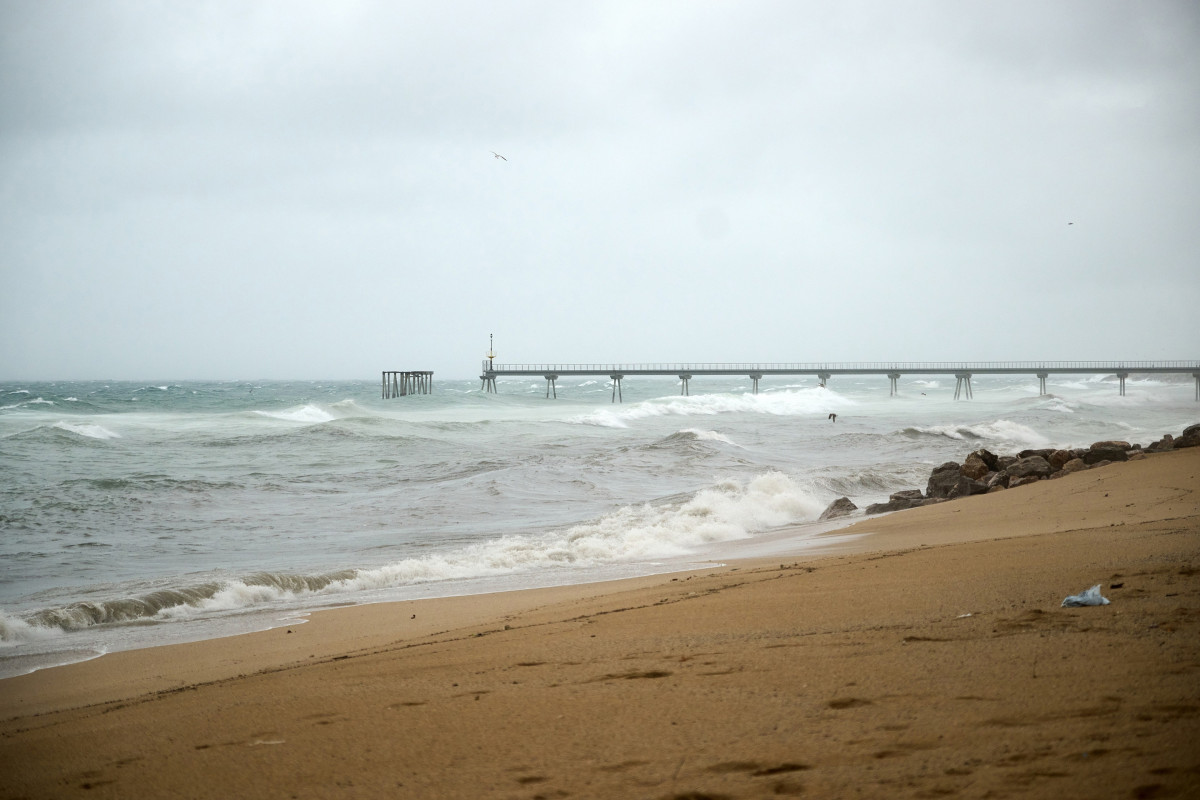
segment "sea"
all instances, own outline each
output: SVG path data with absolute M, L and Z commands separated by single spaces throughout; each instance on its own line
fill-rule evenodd
M 494 394 L 475 380 L 433 380 L 431 393 L 384 399 L 377 381 L 0 382 L 0 678 L 127 649 L 212 638 L 299 623 L 320 608 L 591 582 L 689 569 L 742 557 L 800 553 L 828 545 L 840 535 L 816 519 L 830 502 L 845 495 L 861 508 L 901 489 L 924 488 L 932 467 L 983 447 L 1000 454 L 1041 447 L 1080 447 L 1111 438 L 1146 444 L 1200 421 L 1191 376 L 1130 379 L 1123 397 L 1113 375 L 1051 376 L 1044 396 L 1031 376 L 974 376 L 972 399 L 954 399 L 954 379 L 903 377 L 893 397 L 885 376 L 835 376 L 822 388 L 815 378 L 763 378 L 755 394 L 749 378 L 695 376 L 685 397 L 678 379 L 626 377 L 617 402 L 609 379 L 559 378 L 552 398 L 543 379 L 498 379 Z

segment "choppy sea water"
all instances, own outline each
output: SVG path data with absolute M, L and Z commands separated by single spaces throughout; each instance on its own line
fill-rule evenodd
M 861 507 L 903 488 L 924 488 L 931 467 L 981 447 L 1004 453 L 1035 447 L 1077 447 L 1113 437 L 1145 444 L 1200 420 L 1191 380 L 1130 380 L 1123 398 L 1111 376 L 1052 377 L 1048 396 L 1039 396 L 1034 376 L 975 377 L 973 400 L 953 400 L 954 379 L 904 379 L 895 398 L 883 376 L 836 377 L 823 389 L 812 379 L 764 379 L 754 395 L 748 378 L 694 378 L 687 398 L 676 380 L 627 378 L 614 405 L 608 380 L 558 380 L 557 399 L 546 399 L 544 380 L 498 380 L 498 394 L 483 393 L 477 381 L 436 381 L 433 394 L 383 400 L 376 382 L 0 383 L 0 677 L 125 649 L 266 628 L 328 606 L 571 583 L 667 571 L 712 560 L 803 547 L 821 527 L 810 525 L 830 501 L 845 494 Z M 802 526 L 780 542 L 780 529 Z

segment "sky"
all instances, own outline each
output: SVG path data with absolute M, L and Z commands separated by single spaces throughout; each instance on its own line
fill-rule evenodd
M 476 378 L 493 334 L 497 364 L 1200 359 L 1200 5 L 1193 0 L 652 2 L 256 1 L 203 2 L 0 0 L 0 379 L 376 379 L 381 370 L 434 370 L 436 378 Z

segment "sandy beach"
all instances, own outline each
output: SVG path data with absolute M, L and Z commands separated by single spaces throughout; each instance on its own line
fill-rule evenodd
M 316 614 L 305 624 L 240 637 L 112 654 L 95 660 L 0 681 L 0 797 L 307 798 L 330 797 L 496 798 L 1019 797 L 1137 798 L 1200 797 L 1200 447 L 1094 469 L 1016 489 L 867 519 L 837 533 L 868 533 L 832 552 L 728 564 L 688 573 L 593 585 L 340 609 Z M 1062 609 L 1062 599 L 1098 583 L 1111 605 Z

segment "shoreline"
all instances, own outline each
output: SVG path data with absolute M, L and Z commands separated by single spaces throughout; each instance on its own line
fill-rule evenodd
M 592 584 L 332 609 L 314 613 L 306 624 L 229 638 L 124 652 L 0 681 L 0 727 L 9 761 L 3 796 L 327 796 L 349 781 L 361 796 L 682 796 L 843 795 L 854 790 L 912 796 L 961 792 L 971 796 L 1177 796 L 1200 790 L 1200 711 L 1194 698 L 1200 669 L 1200 506 L 1200 452 L 1194 448 L 858 522 L 827 535 L 867 534 L 832 553 L 760 558 L 679 573 Z M 1111 606 L 1061 610 L 1062 599 L 1100 581 Z

